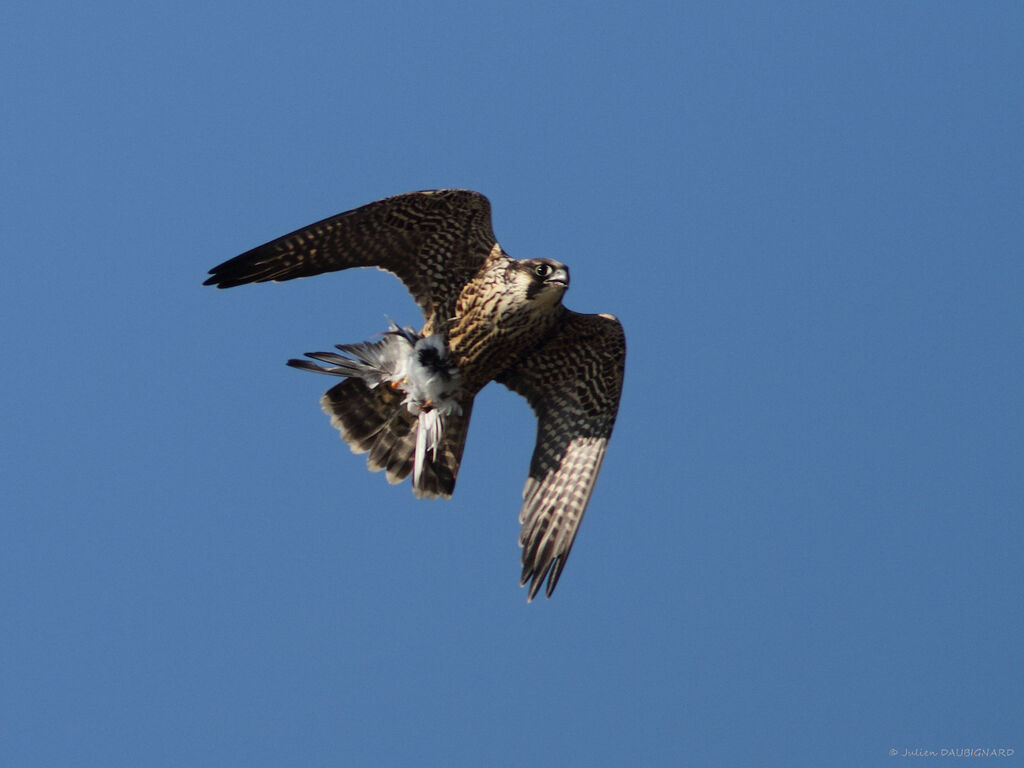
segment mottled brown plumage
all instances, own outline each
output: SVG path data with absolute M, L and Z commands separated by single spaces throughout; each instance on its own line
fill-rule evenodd
M 444 428 L 438 446 L 426 459 L 416 455 L 418 421 L 439 405 L 429 398 L 411 404 L 410 376 L 388 370 L 391 379 L 372 369 L 392 346 L 379 343 L 358 362 L 330 353 L 311 353 L 312 358 L 339 364 L 326 370 L 306 361 L 289 361 L 294 366 L 348 377 L 325 394 L 321 404 L 354 452 L 368 452 L 368 467 L 386 471 L 389 482 L 399 482 L 415 470 L 414 491 L 421 496 L 448 496 L 453 492 L 475 394 L 494 379 L 527 398 L 538 419 L 538 434 L 521 510 L 522 584 L 530 583 L 528 599 L 532 600 L 546 579 L 549 597 L 563 569 L 598 474 L 618 408 L 624 368 L 625 342 L 621 325 L 612 315 L 583 315 L 568 310 L 560 303 L 569 281 L 568 267 L 551 259 L 513 260 L 500 248 L 491 230 L 490 205 L 484 196 L 467 190 L 434 190 L 391 197 L 324 220 L 277 239 L 215 267 L 205 284 L 224 288 L 252 282 L 278 281 L 349 268 L 374 266 L 394 273 L 403 281 L 424 313 L 425 325 L 417 336 L 394 332 L 409 339 L 398 358 L 401 368 L 418 355 L 441 355 L 457 374 L 443 415 L 431 414 Z M 351 345 L 339 348 L 357 356 L 366 345 Z

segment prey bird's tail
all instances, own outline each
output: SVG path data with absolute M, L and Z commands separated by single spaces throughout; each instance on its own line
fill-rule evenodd
M 378 341 L 335 346 L 348 357 L 331 352 L 316 352 L 306 353 L 307 357 L 327 365 L 322 367 L 308 360 L 290 359 L 288 365 L 299 369 L 336 376 L 361 378 L 373 389 L 382 383 L 395 381 L 405 377 L 410 352 L 414 347 L 416 339 L 411 329 L 402 329 L 392 323 L 391 329 Z

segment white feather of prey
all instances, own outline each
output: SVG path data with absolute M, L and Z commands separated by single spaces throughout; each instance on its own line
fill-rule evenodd
M 400 386 L 406 393 L 404 404 L 409 411 L 418 417 L 413 477 L 414 487 L 420 487 L 420 480 L 428 450 L 432 460 L 436 460 L 436 451 L 444 435 L 446 417 L 451 413 L 462 414 L 462 408 L 454 397 L 460 385 L 459 373 L 452 363 L 451 358 L 443 337 L 439 334 L 416 340 L 404 366 L 405 379 Z

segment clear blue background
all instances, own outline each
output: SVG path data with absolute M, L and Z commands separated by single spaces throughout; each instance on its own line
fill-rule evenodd
M 1024 756 L 1024 226 L 1024 8 L 1019 3 L 441 2 L 427 3 L 15 3 L 4 9 L 0 304 L 2 669 L 2 766 L 449 766 L 900 765 L 889 749 L 1015 748 L 1014 765 Z M 517 510 L 536 428 L 524 401 L 495 385 L 479 397 L 458 489 L 451 502 L 422 502 L 367 469 L 339 440 L 316 403 L 328 382 L 284 367 L 289 356 L 363 338 L 419 316 L 400 282 L 373 270 L 222 291 L 199 286 L 208 267 L 296 227 L 392 193 L 443 186 L 473 187 L 492 198 L 496 235 L 514 257 L 555 257 L 572 265 L 571 309 L 618 314 L 629 335 L 627 378 L 617 430 L 577 545 L 554 598 L 527 605 L 518 584 Z

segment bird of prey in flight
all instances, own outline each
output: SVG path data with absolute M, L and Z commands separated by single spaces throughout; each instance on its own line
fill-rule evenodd
M 204 284 L 227 288 L 248 283 L 286 280 L 356 267 L 375 267 L 391 272 L 403 282 L 423 312 L 425 324 L 419 331 L 393 324 L 377 341 L 337 346 L 338 352 L 307 353 L 312 360 L 290 360 L 288 365 L 344 378 L 323 395 L 321 405 L 354 453 L 369 452 L 367 464 L 394 484 L 413 474 L 413 492 L 419 497 L 448 497 L 453 493 L 475 395 L 493 379 L 526 398 L 538 419 L 538 431 L 520 512 L 523 586 L 529 582 L 528 601 L 534 598 L 545 581 L 549 598 L 563 570 L 592 491 L 616 417 L 624 373 L 625 339 L 621 324 L 612 314 L 579 314 L 564 307 L 561 300 L 570 283 L 568 266 L 549 258 L 514 260 L 505 253 L 493 235 L 489 200 L 479 192 L 451 189 L 416 192 L 394 196 L 327 218 L 269 242 L 214 267 Z

